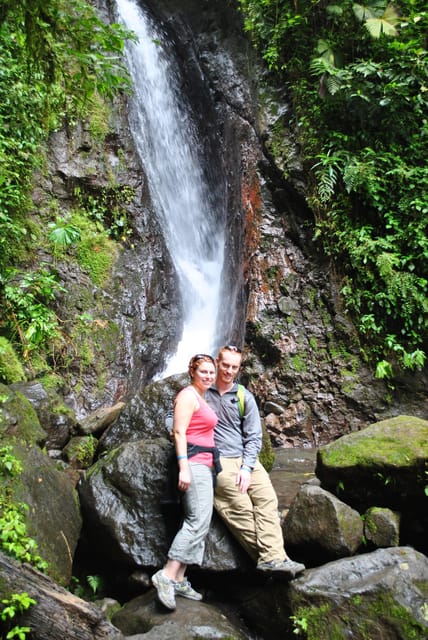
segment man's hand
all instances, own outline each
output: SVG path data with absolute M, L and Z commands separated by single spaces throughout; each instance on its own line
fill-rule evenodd
M 236 479 L 236 483 L 239 487 L 239 491 L 242 493 L 246 493 L 251 482 L 251 471 L 244 468 L 241 468 L 237 475 Z

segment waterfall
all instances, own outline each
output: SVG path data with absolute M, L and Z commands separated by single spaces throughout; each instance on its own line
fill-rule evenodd
M 130 112 L 130 124 L 135 143 L 147 176 L 151 198 L 177 273 L 184 313 L 183 333 L 176 352 L 171 356 L 161 377 L 185 371 L 190 357 L 196 353 L 212 353 L 217 346 L 216 337 L 224 248 L 224 233 L 216 205 L 212 201 L 201 163 L 202 152 L 190 110 L 180 86 L 180 75 L 166 36 L 133 0 L 116 0 L 120 19 L 127 28 L 134 31 L 139 39 L 137 43 L 126 43 L 126 60 L 132 78 L 134 91 Z

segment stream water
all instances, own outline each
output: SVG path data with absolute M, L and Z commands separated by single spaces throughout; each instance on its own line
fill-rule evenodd
M 137 43 L 127 43 L 126 60 L 133 81 L 134 91 L 130 112 L 130 124 L 135 143 L 147 176 L 151 198 L 178 276 L 184 316 L 183 333 L 175 354 L 171 354 L 165 370 L 160 377 L 165 377 L 186 370 L 189 359 L 196 352 L 213 353 L 216 347 L 217 323 L 224 253 L 224 233 L 219 222 L 222 218 L 211 198 L 201 161 L 202 153 L 190 108 L 181 89 L 180 72 L 172 54 L 172 47 L 166 35 L 133 0 L 116 0 L 119 18 L 127 28 L 135 31 L 139 39 Z

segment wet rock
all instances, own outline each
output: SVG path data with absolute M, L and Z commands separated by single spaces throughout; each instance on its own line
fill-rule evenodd
M 247 636 L 216 607 L 202 602 L 197 602 L 182 598 L 177 598 L 177 609 L 173 612 L 168 612 L 157 600 L 154 590 L 153 590 L 127 603 L 112 619 L 113 624 L 117 627 L 127 636 L 134 637 L 134 634 L 144 634 L 143 638 L 152 638 L 156 640 L 200 640 L 225 639 L 244 640 Z
M 372 507 L 364 513 L 364 535 L 366 540 L 370 542 L 375 546 L 379 548 L 384 547 L 384 548 L 398 546 L 400 537 L 400 514 L 386 508 Z
M 283 529 L 286 548 L 291 547 L 298 548 L 302 554 L 309 550 L 313 555 L 315 546 L 318 564 L 323 560 L 353 555 L 363 542 L 363 524 L 360 514 L 330 493 L 317 486 L 305 484 L 300 489 L 291 506 L 283 524 Z
M 118 567 L 129 568 L 129 573 L 141 568 L 160 567 L 165 563 L 169 546 L 180 525 L 181 512 L 171 493 L 168 483 L 173 445 L 163 438 L 140 440 L 122 445 L 104 456 L 91 468 L 79 484 L 79 492 L 85 523 L 85 535 L 93 546 L 97 555 Z M 205 569 L 223 570 L 234 569 L 249 561 L 215 514 L 207 540 L 203 565 Z
M 80 432 L 85 435 L 92 434 L 99 434 L 116 421 L 122 411 L 126 405 L 124 402 L 119 402 L 111 407 L 101 407 L 81 421 L 79 428 Z
M 286 582 L 272 580 L 259 589 L 242 588 L 234 594 L 240 603 L 240 609 L 246 623 L 263 637 L 272 640 L 281 640 L 295 637 L 295 632 L 305 629 L 308 636 L 323 640 L 329 640 L 333 637 L 361 640 L 368 637 L 401 640 L 406 637 L 426 638 L 428 634 L 428 623 L 426 613 L 426 590 L 428 586 L 428 558 L 408 546 L 390 549 L 384 549 L 331 562 L 320 567 L 308 570 L 299 578 Z
M 425 468 L 428 463 L 428 421 L 413 416 L 399 416 L 373 424 L 357 433 L 344 436 L 319 450 L 316 469 L 316 474 L 320 478 L 323 487 L 335 493 L 348 504 L 362 513 L 367 509 L 373 506 L 389 508 L 401 514 L 400 544 L 410 544 L 426 554 L 428 549 L 425 531 L 428 524 L 426 510 L 421 510 L 420 506 L 422 501 L 426 500 L 425 491 L 426 482 Z

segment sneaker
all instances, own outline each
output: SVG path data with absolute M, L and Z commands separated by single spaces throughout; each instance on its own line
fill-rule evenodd
M 152 576 L 152 582 L 156 589 L 159 601 L 167 608 L 171 610 L 175 610 L 176 608 L 175 595 L 174 582 L 165 576 L 163 570 L 160 570 Z
M 189 581 L 185 578 L 182 582 L 174 582 L 174 587 L 175 595 L 184 597 L 189 599 L 198 601 L 202 600 L 203 596 L 199 593 L 193 589 Z
M 290 574 L 293 577 L 303 572 L 306 568 L 304 564 L 297 562 L 293 561 L 288 557 L 285 561 L 279 561 L 273 560 L 269 562 L 265 562 L 257 564 L 257 569 L 261 571 L 268 572 L 282 572 Z

